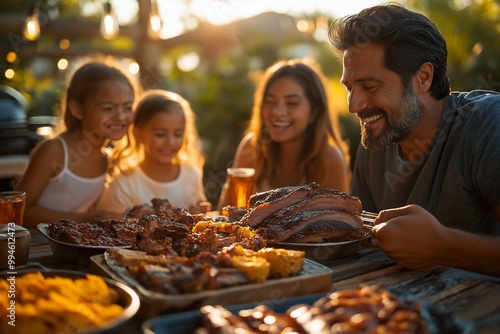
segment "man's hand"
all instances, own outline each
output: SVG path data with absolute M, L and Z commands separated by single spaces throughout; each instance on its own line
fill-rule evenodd
M 379 247 L 399 264 L 410 269 L 422 269 L 436 266 L 443 265 L 439 258 L 443 250 L 441 241 L 444 237 L 447 229 L 438 222 L 436 218 L 420 206 L 414 205 L 409 205 L 404 207 L 386 210 L 381 211 L 375 222 L 376 225 L 372 228 L 372 234 L 378 243 Z

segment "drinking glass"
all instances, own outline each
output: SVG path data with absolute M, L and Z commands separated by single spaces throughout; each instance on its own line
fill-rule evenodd
M 26 199 L 26 193 L 21 191 L 7 191 L 3 192 L 0 192 L 0 224 L 7 224 L 12 222 L 16 225 L 22 226 Z
M 254 177 L 255 173 L 255 169 L 251 168 L 228 168 L 227 171 L 229 177 L 228 184 L 228 189 L 229 205 L 234 206 L 240 208 L 246 208 L 249 197 L 255 192 L 255 181 Z

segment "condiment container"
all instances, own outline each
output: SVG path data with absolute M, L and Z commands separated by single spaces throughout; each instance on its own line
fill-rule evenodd
M 11 223 L 7 224 L 0 224 L 0 270 L 8 269 L 9 270 L 15 270 L 15 266 L 23 265 L 27 263 L 29 259 L 31 236 L 30 232 L 25 228 L 21 226 Z

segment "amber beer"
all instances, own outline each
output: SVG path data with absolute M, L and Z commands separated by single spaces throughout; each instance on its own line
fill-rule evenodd
M 229 178 L 228 185 L 229 185 L 228 189 L 229 203 L 230 206 L 234 206 L 242 208 L 246 208 L 248 199 L 255 191 L 255 182 L 254 177 L 255 173 L 255 169 L 251 168 L 228 168 L 227 171 Z
M 17 225 L 22 226 L 23 221 L 23 217 L 25 206 L 26 193 L 19 191 L 8 191 L 4 192 L 0 192 L 0 224 L 5 224 L 13 222 Z

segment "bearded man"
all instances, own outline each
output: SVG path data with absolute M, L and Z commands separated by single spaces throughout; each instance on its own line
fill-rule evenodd
M 360 13 L 342 18 L 333 24 L 330 33 L 330 41 L 343 60 L 342 82 L 348 90 L 349 111 L 359 117 L 362 132 L 361 145 L 358 150 L 353 173 L 352 194 L 360 198 L 366 211 L 380 212 L 372 232 L 382 249 L 400 264 L 410 268 L 423 268 L 446 265 L 500 276 L 500 137 L 500 94 L 490 91 L 450 92 L 450 84 L 447 75 L 447 49 L 445 39 L 434 24 L 422 14 L 413 12 L 396 3 L 363 9 Z

